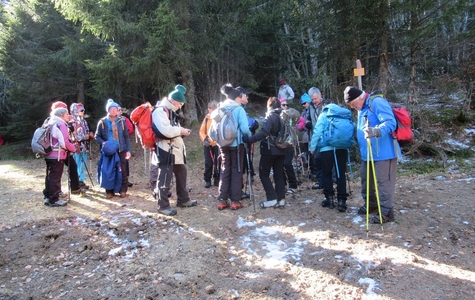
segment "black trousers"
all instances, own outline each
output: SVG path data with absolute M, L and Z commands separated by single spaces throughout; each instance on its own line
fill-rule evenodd
M 71 190 L 74 191 L 79 190 L 79 183 L 78 168 L 76 162 L 73 157 L 71 157 L 68 152 L 67 156 L 68 155 L 64 161 L 64 163 L 69 169 L 68 174 L 69 172 L 69 177 L 71 186 Z
M 292 163 L 292 162 L 294 155 L 294 148 L 288 148 L 286 152 L 284 163 L 284 168 L 285 172 L 284 177 L 286 174 L 286 180 L 288 183 L 289 188 L 297 188 L 297 180 L 294 169 Z
M 187 188 L 187 170 L 186 165 L 182 164 L 178 164 L 168 165 L 165 163 L 159 163 L 157 187 L 155 191 L 158 196 L 158 209 L 166 209 L 170 208 L 170 204 L 169 200 L 168 195 L 173 174 L 175 175 L 176 192 L 177 198 L 177 203 L 185 203 L 190 200 L 189 195 Z
M 219 147 L 217 146 L 204 146 L 203 149 L 205 164 L 205 168 L 203 176 L 203 178 L 205 182 L 211 182 L 211 178 L 214 178 L 214 180 L 219 180 Z
M 323 179 L 323 192 L 326 197 L 330 196 L 334 196 L 333 184 L 332 171 L 334 167 L 338 170 L 336 177 L 337 189 L 337 198 L 343 200 L 347 200 L 346 181 L 346 167 L 348 156 L 348 151 L 345 149 L 336 149 L 335 152 L 332 150 L 321 152 L 321 157 L 323 168 L 322 167 Z
M 243 184 L 244 160 L 244 155 L 245 151 L 243 143 L 241 144 L 237 147 L 226 147 L 220 148 L 221 158 L 222 158 L 221 167 L 220 181 L 219 186 L 219 199 L 227 200 L 229 194 L 232 201 L 240 201 L 242 195 L 241 193 Z
M 284 170 L 284 165 L 285 155 L 261 155 L 259 166 L 259 176 L 266 193 L 266 200 L 280 200 L 285 199 L 285 193 Z M 270 172 L 273 168 L 274 187 L 270 178 Z
M 48 198 L 50 203 L 54 203 L 59 199 L 59 195 L 61 191 L 61 179 L 64 167 L 64 160 L 52 159 L 45 159 L 46 163 L 45 189 L 43 190 L 44 198 Z M 76 174 L 77 177 L 77 171 Z

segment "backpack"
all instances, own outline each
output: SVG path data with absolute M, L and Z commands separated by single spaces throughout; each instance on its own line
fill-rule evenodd
M 322 115 L 322 120 L 324 123 L 322 135 L 317 144 L 319 148 L 330 146 L 336 148 L 350 149 L 355 142 L 354 137 L 355 126 L 352 119 L 352 115 L 349 109 L 333 104 L 329 104 L 323 108 L 323 112 L 327 113 Z
M 396 139 L 400 146 L 403 146 L 414 142 L 414 136 L 413 132 L 411 128 L 412 120 L 407 109 L 403 105 L 389 102 L 388 100 L 384 98 L 383 94 L 378 92 L 372 92 L 369 99 L 369 108 L 372 112 L 372 103 L 374 99 L 378 97 L 388 101 L 392 109 L 394 115 L 397 122 L 397 126 L 395 130 L 392 134 L 393 139 Z
M 298 146 L 296 141 L 297 137 L 297 125 L 300 117 L 300 113 L 296 109 L 291 108 L 281 111 L 280 116 L 280 125 L 279 132 L 277 136 L 274 140 L 274 144 L 277 148 L 282 149 L 286 149 L 291 148 L 294 146 Z
M 220 107 L 213 111 L 211 115 L 212 123 L 209 129 L 208 134 L 209 137 L 218 144 L 219 147 L 226 147 L 231 145 L 238 136 L 238 125 L 233 115 L 233 110 L 240 106 L 234 106 L 229 109 L 225 107 Z
M 145 148 L 153 149 L 155 146 L 156 137 L 154 132 L 152 128 L 152 115 L 153 107 L 148 101 L 133 110 L 130 115 L 130 119 L 136 128 L 137 135 L 140 141 L 141 145 Z
M 31 143 L 32 152 L 38 155 L 46 156 L 52 152 L 52 135 L 53 127 L 57 124 L 49 124 L 46 120 L 42 126 L 36 129 L 33 136 Z

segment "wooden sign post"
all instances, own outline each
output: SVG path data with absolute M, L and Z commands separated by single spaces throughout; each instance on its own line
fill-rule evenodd
M 365 75 L 365 71 L 361 64 L 360 60 L 358 58 L 356 61 L 356 69 L 354 69 L 354 76 L 357 77 L 358 77 L 358 87 L 360 90 L 364 90 L 362 88 L 362 79 L 361 77 Z

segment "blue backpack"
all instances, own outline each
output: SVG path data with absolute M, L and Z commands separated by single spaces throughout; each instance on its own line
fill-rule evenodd
M 331 103 L 324 107 L 322 112 L 324 120 L 324 127 L 322 136 L 318 142 L 317 147 L 321 148 L 327 146 L 337 148 L 350 149 L 355 142 L 354 135 L 355 127 L 350 110 Z

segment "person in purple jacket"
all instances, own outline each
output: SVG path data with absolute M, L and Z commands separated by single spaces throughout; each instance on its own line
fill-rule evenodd
M 51 207 L 67 206 L 67 201 L 58 200 L 61 192 L 61 179 L 65 162 L 65 160 L 69 158 L 69 152 L 76 152 L 76 147 L 69 141 L 68 124 L 70 117 L 67 108 L 60 108 L 52 110 L 48 124 L 53 124 L 52 133 L 52 145 L 53 151 L 45 157 L 46 165 L 45 189 L 43 190 L 44 198 L 44 205 Z

